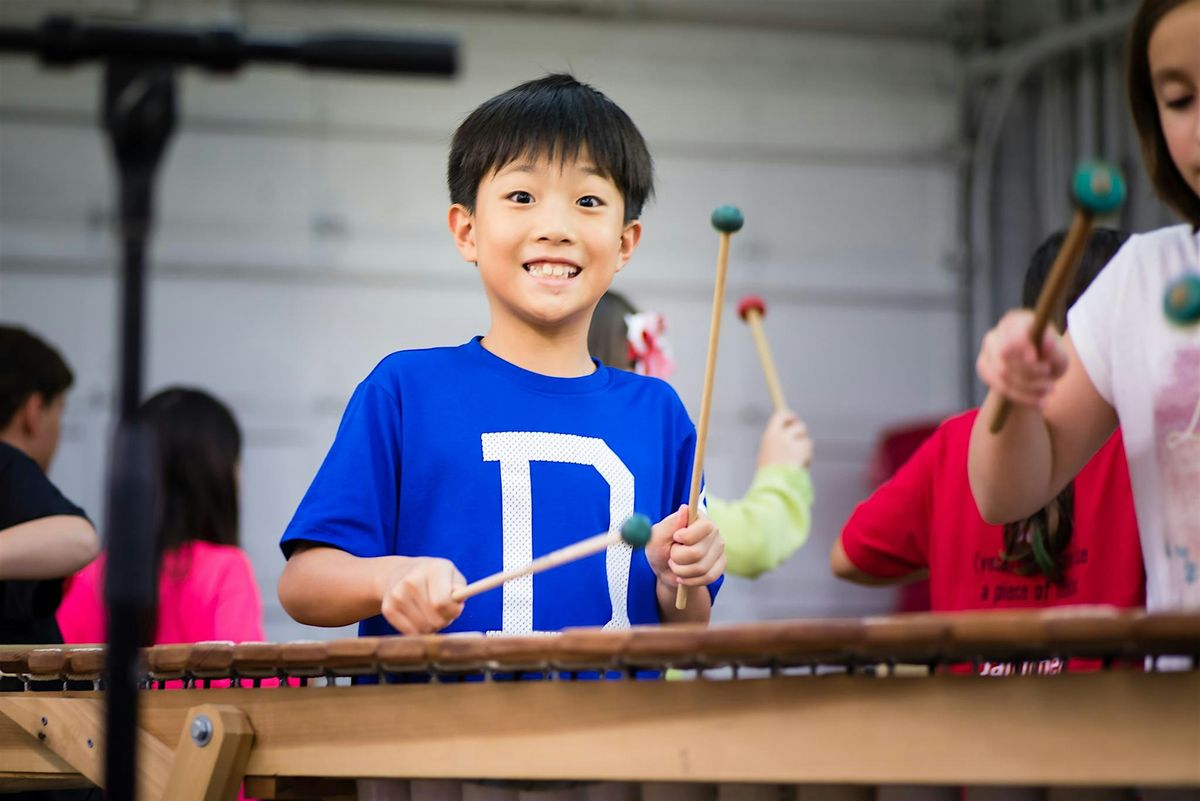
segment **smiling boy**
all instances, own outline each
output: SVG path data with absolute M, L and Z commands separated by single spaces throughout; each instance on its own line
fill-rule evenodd
M 458 347 L 398 352 L 386 357 L 354 391 L 331 449 L 280 543 L 288 560 L 278 588 L 283 607 L 299 622 L 334 627 L 360 621 L 360 635 L 462 631 L 519 634 L 578 626 L 621 627 L 669 621 L 707 621 L 725 561 L 721 536 L 705 516 L 685 526 L 695 430 L 675 392 L 663 381 L 603 367 L 588 355 L 587 336 L 593 309 L 641 240 L 641 209 L 652 191 L 652 163 L 643 139 L 629 117 L 603 94 L 567 75 L 549 75 L 488 100 L 465 120 L 454 136 L 449 161 L 449 227 L 462 258 L 477 265 L 492 319 L 487 334 Z M 658 521 L 644 554 L 619 543 L 606 552 L 536 576 L 518 579 L 462 604 L 449 600 L 453 588 L 602 531 L 615 530 L 636 510 Z M 677 584 L 710 589 L 693 593 L 686 611 L 673 608 Z

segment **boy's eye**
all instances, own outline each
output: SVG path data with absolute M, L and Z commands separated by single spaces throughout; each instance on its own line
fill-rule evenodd
M 533 198 L 531 194 L 527 192 L 518 190 L 509 194 L 506 198 L 518 204 L 529 204 L 533 202 Z
M 603 201 L 597 197 L 588 195 L 580 198 L 577 202 L 580 205 L 587 208 L 597 208 L 604 205 Z

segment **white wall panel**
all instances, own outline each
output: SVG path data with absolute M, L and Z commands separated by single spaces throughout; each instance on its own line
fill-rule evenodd
M 184 130 L 172 148 L 161 182 L 160 229 L 154 248 L 160 263 L 196 267 L 230 265 L 254 270 L 361 271 L 423 275 L 460 262 L 445 228 L 445 146 L 228 133 Z M 821 164 L 812 162 L 707 160 L 673 156 L 658 159 L 658 197 L 646 208 L 643 244 L 627 271 L 640 282 L 686 285 L 689 292 L 709 292 L 717 239 L 707 220 L 713 206 L 736 201 L 747 215 L 747 226 L 734 240 L 730 287 L 849 291 L 860 298 L 871 293 L 911 294 L 952 304 L 955 278 L 944 266 L 953 232 L 953 180 L 947 166 L 933 164 Z M 111 263 L 111 246 L 95 241 L 109 234 L 111 178 L 98 134 L 89 127 L 17 120 L 5 124 L 0 150 L 4 181 L 22 191 L 0 192 L 0 252 L 8 259 L 72 258 Z M 67 237 L 48 236 L 49 225 Z

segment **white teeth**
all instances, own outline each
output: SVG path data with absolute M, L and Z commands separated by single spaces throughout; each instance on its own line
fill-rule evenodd
M 573 277 L 579 273 L 580 269 L 576 266 L 557 263 L 535 262 L 526 265 L 528 272 L 532 275 L 542 277 Z

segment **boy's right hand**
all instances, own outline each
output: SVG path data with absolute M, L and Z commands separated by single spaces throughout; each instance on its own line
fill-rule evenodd
M 413 557 L 403 559 L 402 564 L 385 576 L 381 590 L 382 597 L 381 612 L 387 622 L 404 635 L 428 634 L 439 631 L 455 620 L 463 611 L 464 603 L 451 600 L 451 591 L 466 584 L 466 580 L 451 561 L 442 558 Z
M 1035 316 L 1030 309 L 1011 310 L 984 337 L 976 364 L 979 377 L 990 389 L 1015 403 L 1030 406 L 1041 406 L 1051 391 L 1055 382 L 1065 373 L 1068 365 L 1068 357 L 1060 337 L 1051 326 L 1047 326 L 1039 353 L 1030 340 L 1030 331 Z

